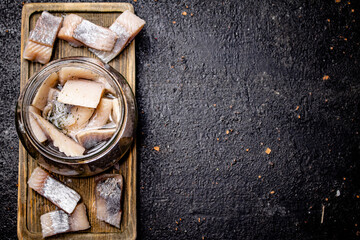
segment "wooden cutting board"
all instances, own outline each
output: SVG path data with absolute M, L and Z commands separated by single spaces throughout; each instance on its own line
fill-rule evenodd
M 123 213 L 120 230 L 105 223 L 98 220 L 96 216 L 94 189 L 94 177 L 82 178 L 72 178 L 61 176 L 55 176 L 61 181 L 78 192 L 82 197 L 82 201 L 87 207 L 89 220 L 91 225 L 89 230 L 73 233 L 61 234 L 48 239 L 136 239 L 136 234 L 137 220 L 136 215 L 136 146 L 134 143 L 129 152 L 120 160 L 119 165 L 105 172 L 108 173 L 118 173 L 122 174 L 124 178 Z M 77 14 L 94 23 L 108 28 L 123 11 L 128 10 L 134 12 L 133 5 L 126 3 L 33 3 L 24 5 L 22 13 L 21 54 L 21 69 L 20 90 L 22 90 L 29 77 L 39 70 L 43 65 L 38 63 L 34 63 L 23 59 L 22 55 L 29 35 L 29 31 L 33 29 L 37 20 L 40 16 L 41 12 L 45 10 L 57 16 L 60 16 L 71 13 Z M 33 171 L 37 166 L 37 162 L 28 155 L 20 142 L 19 155 L 18 202 L 18 209 L 17 230 L 19 239 L 42 239 L 40 220 L 41 215 L 50 211 L 55 210 L 55 206 L 50 202 L 31 189 L 28 188 L 27 181 Z M 133 41 L 120 55 L 110 62 L 110 65 L 120 72 L 127 80 L 135 93 L 135 42 Z M 55 42 L 52 60 L 70 56 L 84 56 L 96 58 L 92 53 L 85 48 L 74 48 L 64 41 L 59 39 Z

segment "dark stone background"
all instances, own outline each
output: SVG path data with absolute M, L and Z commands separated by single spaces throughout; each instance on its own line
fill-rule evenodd
M 166 0 L 151 1 L 132 1 L 138 15 L 147 21 L 147 25 L 136 39 L 137 81 L 136 91 L 139 108 L 140 124 L 138 134 L 139 171 L 138 178 L 138 234 L 140 239 L 352 239 L 360 237 L 360 200 L 359 97 L 360 89 L 359 76 L 360 8 L 356 1 L 270 1 L 174 1 L 168 4 Z M 1 239 L 16 239 L 18 141 L 14 124 L 14 108 L 19 93 L 21 16 L 22 2 L 6 0 L 0 2 L 0 97 L 1 147 L 0 172 L 1 184 L 0 225 Z M 321 216 L 324 207 L 324 217 L 321 225 Z M 272 153 L 265 154 L 268 147 Z M 160 151 L 153 150 L 159 145 Z

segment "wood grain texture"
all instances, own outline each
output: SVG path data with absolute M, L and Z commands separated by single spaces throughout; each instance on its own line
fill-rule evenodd
M 91 228 L 88 230 L 75 233 L 70 233 L 52 237 L 52 239 L 135 239 L 137 222 L 136 213 L 136 147 L 134 143 L 128 154 L 120 160 L 118 167 L 105 171 L 108 173 L 119 173 L 123 175 L 124 181 L 123 215 L 120 230 L 98 220 L 96 216 L 94 189 L 94 177 L 82 178 L 72 178 L 61 176 L 55 176 L 61 181 L 78 192 L 82 197 L 82 201 L 87 207 Z M 133 5 L 125 3 L 36 3 L 33 4 L 25 4 L 23 8 L 22 17 L 21 48 L 21 74 L 20 89 L 22 90 L 29 77 L 39 70 L 43 65 L 24 60 L 22 55 L 29 35 L 29 31 L 33 29 L 42 11 L 46 10 L 57 16 L 61 16 L 70 13 L 75 13 L 97 24 L 108 28 L 121 12 L 127 10 L 134 11 Z M 17 229 L 19 239 L 42 239 L 41 235 L 40 216 L 45 213 L 54 210 L 55 206 L 37 193 L 28 188 L 27 181 L 33 170 L 37 166 L 37 162 L 28 155 L 26 151 L 20 143 L 19 154 L 19 169 L 18 212 Z M 120 55 L 110 62 L 110 65 L 120 72 L 127 80 L 135 93 L 135 42 L 133 41 Z M 51 60 L 57 59 L 70 56 L 84 56 L 96 58 L 97 57 L 85 48 L 73 48 L 65 41 L 59 39 L 55 42 L 53 54 Z

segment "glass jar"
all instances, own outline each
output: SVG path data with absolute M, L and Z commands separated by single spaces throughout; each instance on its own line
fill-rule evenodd
M 94 175 L 106 170 L 112 166 L 121 159 L 131 146 L 135 136 L 137 121 L 137 109 L 134 95 L 129 85 L 123 76 L 110 66 L 95 59 L 84 57 L 69 57 L 50 62 L 30 78 L 20 95 L 16 107 L 16 115 L 15 113 L 16 128 L 20 139 L 27 152 L 43 167 L 54 173 L 68 176 L 81 177 Z M 120 103 L 119 109 L 121 117 L 114 135 L 103 145 L 94 151 L 79 157 L 69 157 L 37 141 L 30 127 L 29 108 L 38 89 L 46 78 L 51 74 L 58 71 L 63 67 L 81 67 L 92 71 L 105 78 L 110 85 L 115 91 Z

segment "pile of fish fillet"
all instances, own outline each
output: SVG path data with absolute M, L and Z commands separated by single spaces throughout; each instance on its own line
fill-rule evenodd
M 50 174 L 38 166 L 33 172 L 28 181 L 28 186 L 57 206 L 60 209 L 43 214 L 40 218 L 43 238 L 62 233 L 73 232 L 89 229 L 91 227 L 88 218 L 85 203 L 78 203 L 81 199 L 80 194 L 54 178 Z M 123 184 L 123 179 L 122 175 L 116 174 L 104 174 L 95 178 L 95 187 L 94 191 L 95 197 L 97 218 L 100 220 L 110 224 L 115 227 L 120 228 L 121 219 L 122 213 L 121 204 Z
M 123 12 L 109 28 L 99 26 L 75 14 L 69 14 L 64 17 L 57 17 L 44 10 L 37 21 L 35 27 L 30 33 L 23 55 L 25 59 L 45 64 L 50 61 L 56 37 L 65 40 L 73 47 L 86 47 L 105 63 L 109 62 L 119 54 L 135 37 L 145 25 L 145 21 L 129 11 Z M 28 186 L 54 204 L 59 209 L 44 214 L 40 217 L 41 222 L 42 234 L 44 238 L 63 233 L 85 230 L 91 227 L 88 219 L 86 206 L 81 200 L 81 195 L 77 192 L 56 179 L 38 166 L 31 175 L 28 181 Z M 94 192 L 96 199 L 96 208 L 97 218 L 115 227 L 120 228 L 122 212 L 121 206 L 123 185 L 123 177 L 119 174 L 104 174 L 95 178 L 95 184 Z
M 35 27 L 30 33 L 29 38 L 24 51 L 23 57 L 28 60 L 38 62 L 45 64 L 50 61 L 56 37 L 67 41 L 72 47 L 80 47 L 85 46 L 106 64 L 114 58 L 132 41 L 145 25 L 145 21 L 127 10 L 119 16 L 109 28 L 106 28 L 95 24 L 75 14 L 66 15 L 64 18 L 55 16 L 46 11 L 43 12 L 37 21 Z

